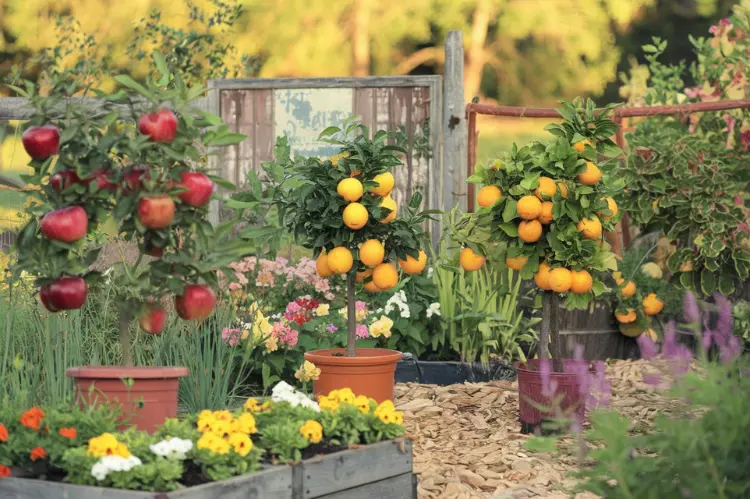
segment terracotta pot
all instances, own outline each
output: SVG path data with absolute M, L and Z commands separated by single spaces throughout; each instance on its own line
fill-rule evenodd
M 554 417 L 553 411 L 543 411 L 533 406 L 531 401 L 541 405 L 550 405 L 550 400 L 542 394 L 542 378 L 539 368 L 539 359 L 533 359 L 523 363 L 516 363 L 518 378 L 520 420 L 522 433 L 533 433 L 545 419 L 550 419 Z M 567 415 L 574 413 L 583 420 L 585 413 L 584 397 L 580 392 L 580 383 L 573 369 L 578 362 L 589 363 L 585 361 L 578 361 L 573 359 L 563 359 L 563 373 L 550 373 L 551 379 L 557 383 L 556 395 L 562 394 L 563 398 L 560 404 L 560 409 Z
M 332 390 L 348 387 L 357 395 L 364 395 L 372 398 L 379 402 L 394 399 L 394 376 L 397 363 L 402 359 L 403 354 L 392 350 L 376 348 L 356 348 L 356 357 L 345 357 L 345 348 L 310 351 L 304 354 L 305 359 L 315 364 L 321 371 L 320 378 L 312 384 L 315 395 L 326 395 Z
M 152 432 L 168 418 L 176 417 L 178 400 L 179 378 L 189 375 L 189 370 L 184 367 L 131 367 L 109 366 L 85 366 L 69 368 L 66 374 L 74 379 L 76 398 L 81 406 L 101 403 L 105 403 L 118 407 L 122 412 L 123 427 L 134 425 L 140 430 Z

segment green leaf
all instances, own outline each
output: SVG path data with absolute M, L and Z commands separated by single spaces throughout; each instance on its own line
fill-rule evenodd
M 726 296 L 732 294 L 735 290 L 735 286 L 734 279 L 729 275 L 722 273 L 719 278 L 718 288 L 720 293 Z
M 152 55 L 155 65 L 161 76 L 161 78 L 156 82 L 160 86 L 166 86 L 169 82 L 171 78 L 171 75 L 164 58 L 160 53 L 155 51 Z
M 716 286 L 716 280 L 714 274 L 709 270 L 704 268 L 701 272 L 700 279 L 701 277 L 701 288 L 704 294 L 709 296 L 715 290 Z
M 498 228 L 501 230 L 510 237 L 518 237 L 518 228 L 515 224 L 509 223 L 498 224 Z
M 247 135 L 236 133 L 225 133 L 227 134 L 219 135 L 203 140 L 204 145 L 213 147 L 233 145 L 238 144 L 247 139 Z
M 152 101 L 154 100 L 154 97 L 145 87 L 138 83 L 130 77 L 126 75 L 119 75 L 114 77 L 115 81 L 128 88 L 135 91 L 144 97 Z
M 330 126 L 323 130 L 319 135 L 317 140 L 319 141 L 325 138 L 333 135 L 337 133 L 337 132 L 341 132 L 341 128 L 334 126 Z
M 216 184 L 222 188 L 233 191 L 236 190 L 236 185 L 231 182 L 220 176 L 212 175 L 207 176 Z

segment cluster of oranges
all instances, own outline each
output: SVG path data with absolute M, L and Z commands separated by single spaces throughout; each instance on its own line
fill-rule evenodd
M 641 302 L 644 314 L 649 317 L 656 315 L 662 311 L 664 307 L 664 301 L 659 298 L 655 293 L 649 293 Z M 636 293 L 637 288 L 635 283 L 631 280 L 625 281 L 620 272 L 615 272 L 613 275 L 618 286 L 619 292 L 623 298 L 632 298 Z M 638 318 L 637 311 L 631 308 L 624 313 L 615 313 L 616 319 L 622 324 L 633 324 Z

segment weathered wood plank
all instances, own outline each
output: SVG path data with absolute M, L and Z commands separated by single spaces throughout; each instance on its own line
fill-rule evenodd
M 434 210 L 450 211 L 452 205 L 447 205 L 444 196 L 444 166 L 441 136 L 442 108 L 442 94 L 441 81 L 437 80 L 429 89 L 430 142 L 432 150 L 432 158 L 428 164 L 429 200 L 427 208 Z M 437 252 L 442 224 L 438 221 L 434 221 L 430 226 L 433 249 Z
M 0 99 L 0 121 L 17 120 L 29 120 L 37 111 L 29 104 L 27 99 L 22 97 L 4 97 Z M 97 98 L 79 97 L 71 97 L 68 102 L 83 105 L 93 113 L 104 112 L 105 101 Z M 124 117 L 128 115 L 130 111 L 130 107 L 126 105 L 109 103 L 108 105 L 123 112 Z M 62 102 L 57 106 L 52 108 L 53 116 L 56 111 L 61 117 L 64 112 L 66 103 Z M 150 104 L 146 101 L 141 99 L 133 99 L 136 103 L 136 109 L 142 104 L 145 108 Z
M 442 122 L 443 140 L 443 208 L 449 210 L 456 204 L 456 197 L 461 210 L 467 212 L 467 190 L 465 180 L 468 160 L 467 155 L 467 137 L 468 131 L 465 115 L 463 34 L 459 31 L 450 31 L 445 42 L 445 60 L 443 86 L 443 118 Z
M 317 498 L 329 494 L 412 472 L 412 455 L 411 442 L 407 440 L 400 440 L 379 443 L 369 446 L 311 459 L 304 462 L 301 470 L 304 474 L 303 490 L 305 499 Z M 388 496 L 371 496 L 375 497 L 390 497 Z
M 234 79 L 216 80 L 218 88 L 222 90 L 245 89 L 266 89 L 270 88 L 277 89 L 316 88 L 366 88 L 389 87 L 430 87 L 434 84 L 440 82 L 440 75 L 410 75 L 408 76 L 384 76 L 362 77 L 320 78 L 311 78 L 245 79 Z
M 358 487 L 352 489 L 344 490 L 320 497 L 320 499 L 417 499 L 415 477 L 412 473 L 406 473 L 395 477 L 371 483 Z
M 95 487 L 91 487 L 28 479 L 11 478 L 0 481 L 0 498 L 5 499 L 155 499 L 155 492 L 141 492 Z

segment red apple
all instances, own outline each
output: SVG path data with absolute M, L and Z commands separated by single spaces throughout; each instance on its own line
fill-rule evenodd
M 49 180 L 49 184 L 56 193 L 59 193 L 66 189 L 74 184 L 82 182 L 80 178 L 74 170 L 62 170 L 52 175 Z
M 46 125 L 38 127 L 30 127 L 22 134 L 22 143 L 27 153 L 35 160 L 44 160 L 53 155 L 57 154 L 59 150 L 59 142 L 60 136 L 59 129 L 53 125 Z
M 109 175 L 109 170 L 103 167 L 95 170 L 92 175 L 92 177 L 87 182 L 96 181 L 98 190 L 106 190 L 112 192 L 116 191 L 117 185 L 110 180 Z
M 139 319 L 139 325 L 146 333 L 157 335 L 161 334 L 166 324 L 167 318 L 167 313 L 164 308 L 157 304 L 149 304 L 144 312 Z
M 143 134 L 149 136 L 152 142 L 170 143 L 175 139 L 178 122 L 174 113 L 167 109 L 162 109 L 154 113 L 149 113 L 141 116 L 138 122 L 139 131 Z
M 125 185 L 123 190 L 126 195 L 132 192 L 137 192 L 141 189 L 143 181 L 150 179 L 150 173 L 146 165 L 134 165 L 126 170 L 123 176 Z
M 155 246 L 151 238 L 147 234 L 144 238 L 143 246 L 143 250 L 144 254 L 154 257 L 159 258 L 164 255 L 164 248 Z
M 71 243 L 81 239 L 86 235 L 88 226 L 88 217 L 86 212 L 81 206 L 72 206 L 60 209 L 45 214 L 41 221 L 41 231 L 44 236 L 51 240 L 62 241 L 62 242 Z
M 190 206 L 197 207 L 203 206 L 209 201 L 214 189 L 214 182 L 206 175 L 199 172 L 182 172 L 181 177 L 182 181 L 176 185 L 186 190 L 178 194 L 179 198 L 186 204 Z
M 44 306 L 51 312 L 56 312 L 62 310 L 69 310 L 78 309 L 82 307 L 86 300 L 88 292 L 88 287 L 84 279 L 80 277 L 69 276 L 65 276 L 43 286 L 40 290 L 40 298 Z
M 208 317 L 211 313 L 217 301 L 214 291 L 208 285 L 202 285 L 192 284 L 186 286 L 182 295 L 175 298 L 175 304 L 177 313 L 179 317 L 185 320 L 202 320 Z
M 167 195 L 154 195 L 156 196 L 145 197 L 140 200 L 138 206 L 138 217 L 142 225 L 151 229 L 162 229 L 167 227 L 172 222 L 175 212 L 175 204 L 171 197 Z

